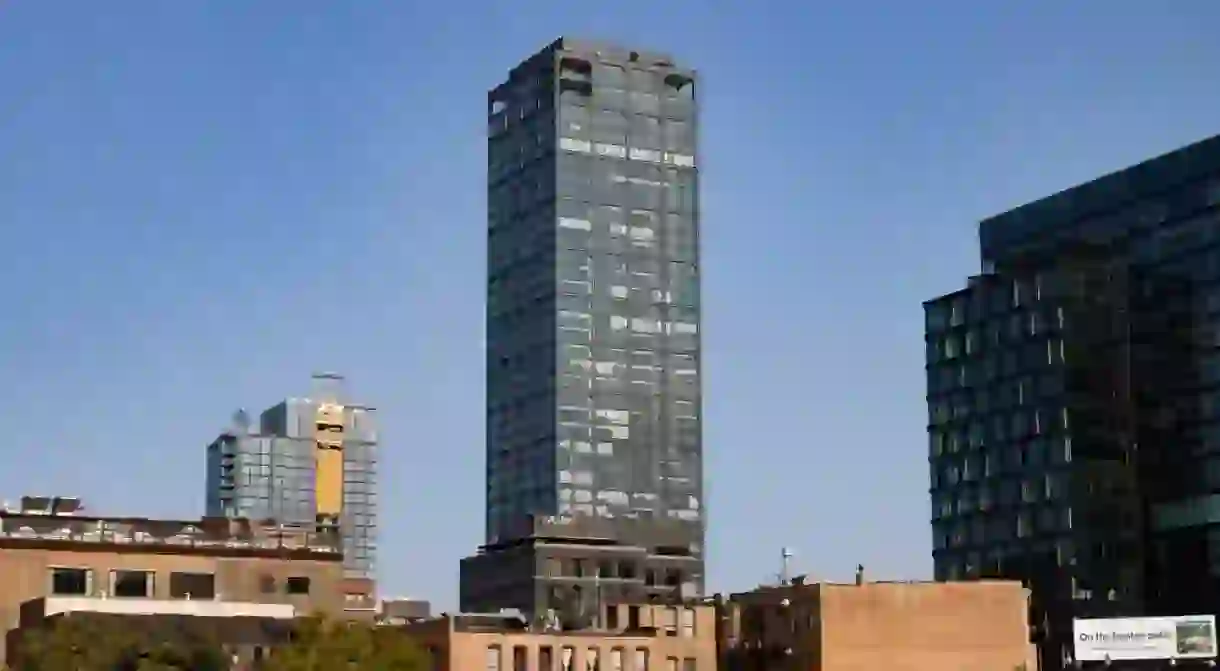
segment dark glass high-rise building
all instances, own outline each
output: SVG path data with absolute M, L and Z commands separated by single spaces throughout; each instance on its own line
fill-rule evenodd
M 656 567 L 644 559 L 593 568 L 551 566 L 565 578 L 605 578 L 605 585 L 638 582 L 647 587 L 701 591 L 704 514 L 702 483 L 699 238 L 696 75 L 667 55 L 564 38 L 518 65 L 489 95 L 486 506 L 486 548 L 463 565 L 463 603 L 474 606 L 537 606 L 539 598 L 493 596 L 475 585 L 477 569 L 529 538 L 540 541 L 542 524 L 553 541 L 558 528 L 568 528 L 566 544 L 589 535 L 641 550 L 646 556 L 673 558 Z M 543 594 L 545 589 L 519 585 L 522 593 Z M 537 567 L 539 576 L 548 572 L 540 554 Z
M 1071 648 L 1071 618 L 1078 617 L 1220 613 L 1220 137 L 1215 137 L 984 221 L 979 227 L 983 270 L 965 289 L 925 303 L 932 513 L 935 577 L 944 580 L 1003 577 L 1023 579 L 1033 590 L 1032 619 L 1046 669 L 1059 669 Z

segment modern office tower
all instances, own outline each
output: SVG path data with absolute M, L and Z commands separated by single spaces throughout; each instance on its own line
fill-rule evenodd
M 354 609 L 372 608 L 377 532 L 377 436 L 371 408 L 345 402 L 339 389 L 342 379 L 334 374 L 314 375 L 315 393 L 309 398 L 289 398 L 262 412 L 257 423 L 252 423 L 244 411 L 238 412 L 232 425 L 207 447 L 207 516 L 269 520 L 292 526 L 313 526 L 323 530 L 338 528 L 342 537 L 345 575 L 350 581 L 348 604 Z
M 1220 135 L 984 221 L 980 226 L 982 271 L 961 290 L 925 303 L 934 569 L 938 580 L 1007 577 L 1025 579 L 1033 591 L 1033 615 L 1046 669 L 1060 668 L 1070 654 L 1072 617 L 1215 613 L 1220 609 L 1220 471 L 1220 255 Z
M 664 554 L 666 566 L 607 567 L 615 581 L 644 585 L 652 576 L 657 591 L 702 591 L 704 516 L 702 489 L 699 232 L 696 74 L 666 55 L 564 38 L 553 43 L 512 70 L 507 81 L 489 92 L 486 511 L 486 547 L 463 564 L 463 603 L 472 607 L 512 606 L 535 610 L 543 597 L 525 596 L 549 593 L 531 567 L 518 581 L 503 576 L 504 553 L 529 541 L 542 576 L 550 554 L 542 548 L 560 537 L 571 547 L 584 537 L 591 549 L 612 541 L 654 558 Z M 474 589 L 480 572 L 497 575 L 499 587 Z M 596 574 L 572 565 L 561 570 L 593 580 Z

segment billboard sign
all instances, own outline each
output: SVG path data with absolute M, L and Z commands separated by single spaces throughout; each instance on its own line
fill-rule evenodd
M 1217 657 L 1216 621 L 1214 615 L 1166 617 L 1075 619 L 1073 623 L 1074 643 L 1074 658 L 1079 661 L 1097 661 L 1195 659 L 1208 659 Z

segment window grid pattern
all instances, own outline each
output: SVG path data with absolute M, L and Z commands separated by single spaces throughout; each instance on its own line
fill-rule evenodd
M 1220 508 L 1213 503 L 1220 486 L 1220 292 L 1220 140 L 1219 136 L 984 221 L 979 228 L 984 275 L 972 278 L 967 289 L 925 303 L 930 484 L 935 573 L 938 579 L 998 576 L 1021 579 L 1033 588 L 1034 619 L 1053 660 L 1070 647 L 1071 617 L 1208 612 L 1220 594 Z
M 317 520 L 314 425 L 317 403 L 307 399 L 290 399 L 267 410 L 261 416 L 258 429 L 222 436 L 208 448 L 207 515 L 256 519 L 275 519 L 291 524 L 311 525 Z M 371 413 L 359 408 L 345 408 L 343 510 L 340 522 L 345 572 L 349 577 L 374 578 L 376 567 L 377 509 L 377 436 Z
M 490 540 L 523 514 L 678 520 L 700 530 L 703 523 L 700 328 L 695 82 L 668 70 L 563 56 L 562 52 L 540 63 L 531 77 L 518 77 L 507 100 L 494 101 L 489 112 L 489 214 L 487 531 Z

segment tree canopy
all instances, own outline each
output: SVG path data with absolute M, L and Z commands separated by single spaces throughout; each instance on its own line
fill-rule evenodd
M 221 645 L 191 628 L 176 626 L 147 626 L 147 621 L 133 627 L 113 618 L 68 617 L 50 621 L 43 627 L 29 631 L 23 636 L 15 659 L 9 660 L 13 671 L 173 671 L 177 670 L 208 671 L 221 671 L 228 668 L 228 658 Z
M 222 671 L 231 668 L 231 654 L 221 642 L 211 638 L 210 630 L 188 620 L 147 620 L 134 622 L 121 619 L 69 617 L 48 621 L 47 626 L 27 632 L 10 664 L 12 671 Z M 294 621 L 287 640 L 271 641 L 271 654 L 254 667 L 266 671 L 424 671 L 429 668 L 427 657 L 411 638 L 396 628 L 311 617 Z
M 396 628 L 349 622 L 327 620 L 322 618 L 304 618 L 298 621 L 289 643 L 276 648 L 271 657 L 262 667 L 267 671 L 335 671 L 345 669 L 387 671 L 423 671 L 429 667 L 426 656 L 412 639 Z

